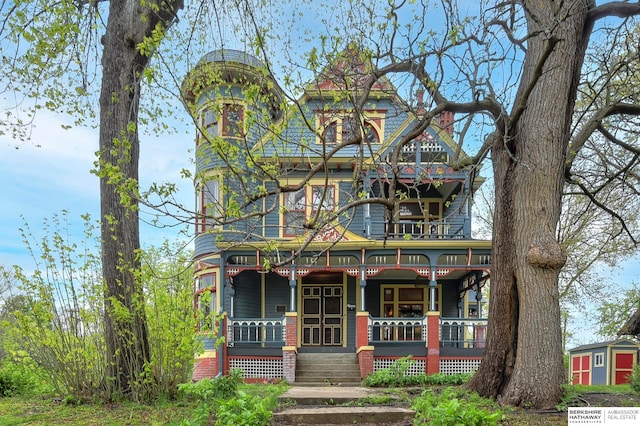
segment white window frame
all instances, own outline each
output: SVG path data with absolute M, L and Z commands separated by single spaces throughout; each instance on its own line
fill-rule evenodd
M 604 367 L 604 353 L 594 353 L 593 363 L 593 367 Z

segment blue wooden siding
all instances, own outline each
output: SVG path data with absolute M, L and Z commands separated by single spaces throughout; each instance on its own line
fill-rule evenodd
M 233 278 L 233 287 L 235 291 L 235 299 L 234 316 L 242 318 L 260 318 L 262 313 L 260 299 L 261 301 L 261 275 L 254 271 L 245 271 L 234 277 Z
M 265 318 L 276 318 L 281 317 L 285 314 L 276 312 L 276 305 L 284 305 L 287 312 L 290 310 L 290 288 L 288 279 L 274 273 L 270 273 L 264 278 L 266 279 L 265 298 Z M 258 303 L 255 300 L 254 303 Z

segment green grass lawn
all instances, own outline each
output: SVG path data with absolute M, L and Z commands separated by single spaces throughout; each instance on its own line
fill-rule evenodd
M 189 417 L 196 404 L 182 401 L 149 405 L 127 403 L 107 405 L 103 404 L 83 404 L 77 405 L 67 404 L 51 397 L 38 396 L 32 397 L 21 397 L 0 398 L 0 426 L 21 425 L 52 425 L 59 426 L 72 425 L 76 426 L 87 425 L 166 425 L 178 422 Z

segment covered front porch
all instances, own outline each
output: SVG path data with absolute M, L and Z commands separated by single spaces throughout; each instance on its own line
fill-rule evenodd
M 409 374 L 433 373 L 438 372 L 449 374 L 472 372 L 477 368 L 481 359 L 485 342 L 487 320 L 479 318 L 445 318 L 435 315 L 409 319 L 403 318 L 373 317 L 367 312 L 357 312 L 357 318 L 365 318 L 357 324 L 364 324 L 366 338 L 355 346 L 339 347 L 323 345 L 312 346 L 296 345 L 286 337 L 298 335 L 298 312 L 288 312 L 278 319 L 251 318 L 224 318 L 222 324 L 226 334 L 224 373 L 233 368 L 243 369 L 248 380 L 273 380 L 286 378 L 290 382 L 295 382 L 295 357 L 300 352 L 352 352 L 360 354 L 361 378 L 374 371 L 387 368 L 397 359 L 411 354 L 414 362 L 409 370 Z M 437 339 L 428 339 L 430 326 L 436 329 Z
M 359 251 L 326 251 L 321 263 L 317 256 L 301 259 L 299 263 L 266 271 L 261 270 L 257 260 L 247 253 L 228 256 L 222 276 L 226 278 L 217 288 L 217 297 L 222 315 L 219 334 L 225 341 L 215 352 L 217 371 L 225 373 L 234 368 L 242 369 L 249 380 L 267 380 L 284 379 L 295 383 L 296 356 L 300 353 L 312 352 L 357 353 L 362 377 L 376 370 L 385 368 L 401 356 L 412 355 L 415 361 L 411 373 L 453 373 L 473 371 L 481 360 L 486 332 L 486 323 L 482 289 L 488 278 L 489 250 L 482 250 L 487 254 L 476 254 L 471 249 L 427 254 L 398 248 L 394 250 Z M 443 260 L 451 263 L 436 267 L 429 266 Z

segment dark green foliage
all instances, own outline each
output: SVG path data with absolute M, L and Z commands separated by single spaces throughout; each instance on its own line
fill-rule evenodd
M 33 373 L 23 366 L 10 363 L 4 363 L 0 369 L 0 397 L 9 397 L 19 395 L 26 395 L 31 393 L 36 387 L 36 378 Z
M 412 375 L 408 374 L 409 368 L 414 361 L 409 356 L 398 359 L 387 369 L 379 370 L 369 375 L 363 380 L 362 384 L 371 387 L 394 387 L 417 386 L 432 386 L 445 385 L 450 386 L 463 384 L 469 381 L 473 374 L 459 374 L 449 375 L 438 373 L 429 375 L 423 374 Z
M 416 412 L 415 424 L 443 425 L 441 426 L 458 425 L 473 426 L 496 425 L 505 418 L 505 417 L 492 400 L 479 397 L 476 393 L 469 393 L 461 389 L 447 388 L 438 393 L 430 389 L 424 391 L 419 397 L 414 400 L 412 407 Z

